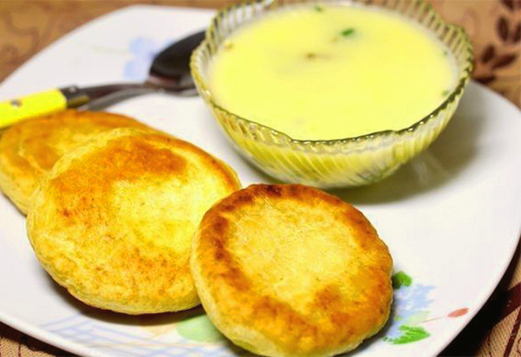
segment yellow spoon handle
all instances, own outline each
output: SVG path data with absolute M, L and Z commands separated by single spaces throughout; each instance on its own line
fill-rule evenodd
M 31 117 L 53 113 L 67 108 L 67 99 L 63 92 L 59 89 L 52 89 L 42 92 L 36 93 L 10 100 L 0 102 L 0 128 L 8 126 L 17 122 Z

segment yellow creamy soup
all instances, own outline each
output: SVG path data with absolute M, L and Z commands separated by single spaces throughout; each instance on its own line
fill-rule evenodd
M 456 82 L 456 70 L 454 60 L 441 42 L 419 25 L 397 14 L 369 7 L 321 5 L 295 8 L 272 13 L 243 26 L 224 42 L 210 68 L 210 88 L 220 106 L 240 116 L 276 129 L 298 139 L 334 139 L 357 136 L 383 130 L 406 128 L 427 115 L 443 101 Z

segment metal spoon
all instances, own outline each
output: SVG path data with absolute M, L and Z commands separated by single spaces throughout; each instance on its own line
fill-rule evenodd
M 162 91 L 179 95 L 187 96 L 196 94 L 195 86 L 190 73 L 189 62 L 192 51 L 197 47 L 204 38 L 204 30 L 186 37 L 172 44 L 156 55 L 151 65 L 148 78 L 144 82 L 136 83 L 120 83 L 86 87 L 70 86 L 46 91 L 11 100 L 0 102 L 0 128 L 10 125 L 18 121 L 34 116 L 47 114 L 69 108 L 90 109 L 98 109 L 104 106 L 126 98 L 156 91 Z

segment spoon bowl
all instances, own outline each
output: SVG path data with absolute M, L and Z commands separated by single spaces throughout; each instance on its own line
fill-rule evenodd
M 88 97 L 81 100 L 87 100 L 80 107 L 80 109 L 99 109 L 124 99 L 153 92 L 164 92 L 182 96 L 196 96 L 197 92 L 190 71 L 189 62 L 192 52 L 204 39 L 205 34 L 204 31 L 200 31 L 173 43 L 164 49 L 155 56 L 150 67 L 148 77 L 144 82 L 112 84 L 88 87 L 83 88 L 80 92 Z
M 131 83 L 120 83 L 81 87 L 75 85 L 62 88 L 56 88 L 22 97 L 0 102 L 0 129 L 25 119 L 36 116 L 49 114 L 70 108 L 87 109 L 93 110 L 102 108 L 124 99 L 152 92 L 162 92 L 185 96 L 192 96 L 197 95 L 194 82 L 190 72 L 189 63 L 192 52 L 204 39 L 204 31 L 200 31 L 175 42 L 157 54 L 154 59 L 149 70 L 149 77 L 143 82 Z

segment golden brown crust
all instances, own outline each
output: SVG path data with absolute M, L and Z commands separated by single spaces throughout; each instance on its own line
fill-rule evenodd
M 390 277 L 392 261 L 387 248 L 366 218 L 356 209 L 337 198 L 318 190 L 300 185 L 254 185 L 230 195 L 207 212 L 202 221 L 194 243 L 191 261 L 192 271 L 201 300 L 211 319 L 222 332 L 238 344 L 260 354 L 287 356 L 325 356 L 353 349 L 366 338 L 377 332 L 387 320 L 392 296 Z
M 31 198 L 42 176 L 48 172 L 62 155 L 70 151 L 82 143 L 95 137 L 102 132 L 120 127 L 128 127 L 147 128 L 147 126 L 127 116 L 104 112 L 96 112 L 68 110 L 58 113 L 26 120 L 18 123 L 7 129 L 0 138 L 0 188 L 15 204 L 23 213 L 27 213 Z
M 189 268 L 189 259 L 192 237 L 204 212 L 217 201 L 240 187 L 236 176 L 229 167 L 195 146 L 180 140 L 155 132 L 133 128 L 121 128 L 106 132 L 59 159 L 34 196 L 33 209 L 29 212 L 27 224 L 29 237 L 38 258 L 44 267 L 56 281 L 85 303 L 102 308 L 132 314 L 182 310 L 193 307 L 199 303 Z

